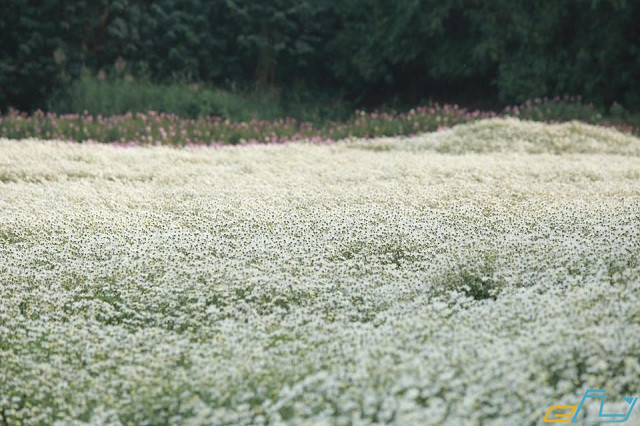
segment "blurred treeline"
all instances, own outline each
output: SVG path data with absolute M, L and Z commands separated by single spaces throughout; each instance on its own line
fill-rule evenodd
M 242 102 L 261 103 L 246 93 L 263 93 L 272 105 L 288 105 L 289 109 L 312 103 L 327 105 L 329 109 L 345 104 L 354 107 L 419 103 L 430 99 L 481 106 L 521 102 L 529 98 L 571 94 L 606 108 L 614 104 L 636 112 L 640 109 L 640 0 L 167 0 L 0 0 L 0 108 L 72 110 L 88 105 L 106 91 L 109 97 L 123 99 L 117 106 L 103 106 L 102 112 L 120 113 L 122 109 L 141 109 L 162 101 L 145 102 L 146 97 L 167 97 L 165 110 L 185 108 L 190 115 L 219 112 L 220 105 L 241 110 Z M 243 101 L 228 100 L 232 93 L 244 93 Z

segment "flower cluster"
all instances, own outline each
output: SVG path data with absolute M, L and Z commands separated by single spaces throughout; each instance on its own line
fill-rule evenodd
M 508 107 L 501 113 L 489 111 L 472 111 L 453 105 L 435 105 L 427 107 L 418 107 L 402 113 L 356 111 L 353 117 L 347 121 L 322 123 L 302 122 L 290 117 L 273 121 L 259 120 L 236 122 L 218 117 L 203 117 L 196 119 L 181 118 L 173 114 L 150 112 L 107 117 L 90 115 L 89 113 L 60 115 L 38 111 L 32 115 L 11 111 L 7 116 L 0 116 L 0 137 L 15 139 L 31 138 L 82 142 L 87 141 L 105 142 L 129 145 L 176 145 L 180 146 L 205 145 L 279 143 L 298 140 L 333 141 L 348 138 L 367 138 L 408 136 L 448 128 L 454 125 L 500 116 L 547 122 L 577 119 L 587 122 L 615 126 L 627 132 L 636 132 L 630 125 L 609 123 L 592 106 L 582 104 L 579 98 L 534 99 L 519 106 Z
M 420 138 L 322 144 L 305 143 L 211 149 L 204 148 L 132 147 L 26 140 L 0 140 L 0 424 L 404 424 L 538 424 L 550 405 L 577 404 L 586 388 L 601 388 L 617 398 L 640 394 L 640 139 L 619 132 L 580 124 L 552 125 L 496 119 L 467 124 Z M 637 407 L 629 422 L 640 420 Z

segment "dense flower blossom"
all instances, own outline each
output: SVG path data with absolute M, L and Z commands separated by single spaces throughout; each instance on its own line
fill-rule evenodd
M 120 147 L 35 140 L 0 140 L 0 424 L 282 424 L 464 424 L 504 425 L 540 423 L 549 405 L 578 403 L 586 388 L 601 388 L 618 398 L 640 394 L 640 139 L 616 131 L 575 123 L 552 125 L 498 119 L 467 124 L 416 138 L 343 142 L 327 145 L 304 143 L 221 148 Z M 640 421 L 637 408 L 628 423 Z

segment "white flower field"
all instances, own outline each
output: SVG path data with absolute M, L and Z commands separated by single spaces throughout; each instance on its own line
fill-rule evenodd
M 606 389 L 609 412 L 625 412 L 629 405 L 620 398 L 640 395 L 640 139 L 616 131 L 574 122 L 554 125 L 494 118 L 412 138 L 214 148 L 123 147 L 34 140 L 0 140 L 0 425 L 34 424 L 322 424 L 519 425 L 540 424 L 551 405 L 577 405 L 587 389 Z M 626 425 L 640 424 L 640 408 L 636 407 Z M 594 413 L 581 410 L 582 421 Z

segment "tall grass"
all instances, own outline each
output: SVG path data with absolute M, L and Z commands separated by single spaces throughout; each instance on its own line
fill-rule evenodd
M 235 121 L 249 121 L 254 119 L 273 120 L 287 116 L 301 120 L 318 122 L 329 119 L 346 119 L 352 110 L 347 103 L 333 101 L 327 97 L 319 100 L 315 94 L 290 91 L 266 90 L 226 90 L 199 84 L 176 83 L 168 84 L 159 84 L 145 79 L 101 78 L 84 73 L 81 77 L 57 92 L 49 99 L 47 109 L 58 114 L 86 114 L 107 116 L 122 115 L 128 113 L 145 113 L 149 111 L 174 114 L 186 118 L 194 118 L 206 116 L 216 116 Z

